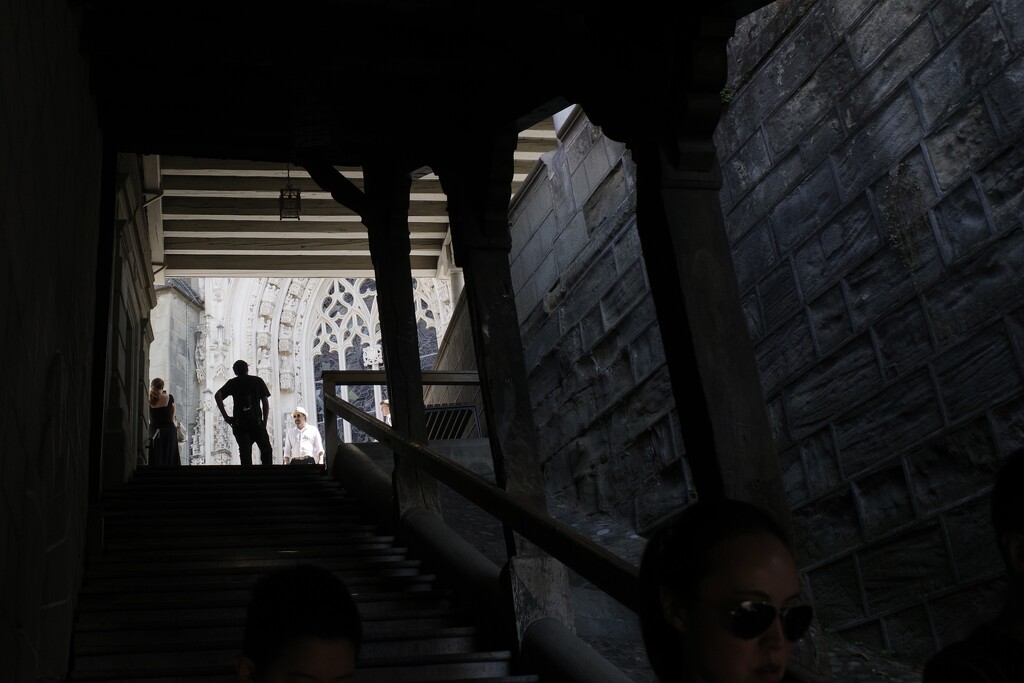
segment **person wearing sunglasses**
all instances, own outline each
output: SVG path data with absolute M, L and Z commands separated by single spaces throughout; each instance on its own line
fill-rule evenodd
M 767 512 L 751 504 L 729 499 L 696 503 L 685 509 L 673 522 L 660 528 L 646 544 L 640 567 L 641 629 L 649 661 L 662 683 L 795 683 L 799 680 L 786 668 L 795 643 L 804 635 L 813 620 L 813 608 L 801 598 L 799 573 L 787 534 Z

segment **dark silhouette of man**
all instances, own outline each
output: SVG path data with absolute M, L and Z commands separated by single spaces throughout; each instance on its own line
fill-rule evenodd
M 923 672 L 923 683 L 1007 683 L 1024 681 L 1024 449 L 1019 449 L 1008 458 L 998 472 L 992 494 L 992 520 L 999 549 L 1007 568 L 1008 595 L 1002 609 L 996 617 L 978 627 L 965 639 L 946 646 L 928 661 Z
M 232 367 L 236 376 L 227 381 L 215 394 L 215 401 L 224 419 L 231 427 L 239 448 L 241 466 L 252 466 L 252 447 L 254 443 L 259 447 L 262 466 L 272 465 L 272 448 L 266 428 L 266 416 L 269 412 L 269 389 L 261 377 L 248 375 L 248 364 L 242 360 L 237 360 Z M 234 416 L 229 416 L 224 405 L 224 398 L 232 396 Z

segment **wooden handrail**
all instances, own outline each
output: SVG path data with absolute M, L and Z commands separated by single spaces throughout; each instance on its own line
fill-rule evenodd
M 334 425 L 334 416 L 339 416 L 388 446 L 402 458 L 406 458 L 485 511 L 503 522 L 626 607 L 636 612 L 639 606 L 638 568 L 586 538 L 570 527 L 524 504 L 520 499 L 459 464 L 453 462 L 422 444 L 412 441 L 383 422 L 333 395 L 337 372 L 332 372 L 330 379 L 324 372 L 324 403 L 327 425 Z

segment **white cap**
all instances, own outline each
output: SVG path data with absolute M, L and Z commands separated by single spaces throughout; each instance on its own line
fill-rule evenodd
M 295 413 L 299 413 L 308 418 L 307 412 L 306 411 L 303 407 L 299 406 L 293 410 L 293 417 Z

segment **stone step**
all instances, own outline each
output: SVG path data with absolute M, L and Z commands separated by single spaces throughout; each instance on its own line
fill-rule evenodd
M 75 683 L 79 681 L 93 681 L 115 683 L 237 683 L 238 679 L 233 667 L 221 666 L 214 669 L 197 670 L 194 674 L 171 674 L 165 675 L 161 672 L 147 671 L 126 673 L 118 671 L 97 672 L 86 676 L 71 675 L 67 683 Z M 540 683 L 540 677 L 533 675 L 510 675 L 510 676 L 462 678 L 454 680 L 470 680 L 479 683 Z M 360 683 L 366 680 L 375 683 L 404 683 L 405 678 L 364 679 L 362 672 L 357 672 Z M 416 679 L 413 683 L 448 683 L 452 678 L 438 678 L 427 680 Z
M 231 641 L 205 641 L 197 646 L 181 646 L 174 648 L 139 648 L 100 652 L 75 649 L 75 668 L 77 672 L 141 669 L 151 668 L 168 670 L 180 666 L 191 668 L 199 666 L 214 668 L 225 663 L 232 663 L 239 652 L 240 639 Z M 396 641 L 367 641 L 361 649 L 360 660 L 367 666 L 380 666 L 404 662 L 422 662 L 444 658 L 448 661 L 478 661 L 482 658 L 476 649 L 477 641 L 476 634 L 429 637 Z M 485 660 L 490 661 L 496 656 L 490 652 Z M 504 654 L 498 660 L 507 660 Z
M 196 629 L 185 632 L 155 629 L 111 632 L 107 631 L 83 632 L 76 637 L 74 647 L 76 661 L 83 657 L 97 657 L 103 655 L 130 653 L 176 653 L 199 650 L 236 651 L 242 641 L 243 625 Z M 368 622 L 369 628 L 365 631 L 361 651 L 364 656 L 385 657 L 397 653 L 411 654 L 450 653 L 469 651 L 490 640 L 491 636 L 474 626 L 455 626 L 417 630 L 409 628 L 384 632 L 373 622 Z
M 139 467 L 133 474 L 132 483 L 148 479 L 167 480 L 192 477 L 204 479 L 219 478 L 246 478 L 250 479 L 263 477 L 274 478 L 312 479 L 317 478 L 323 479 L 327 477 L 323 468 L 315 465 L 264 466 L 244 467 L 237 465 L 203 465 L 166 468 Z
M 355 514 L 362 513 L 361 508 L 351 499 L 334 495 L 316 495 L 304 494 L 300 491 L 290 492 L 271 491 L 267 492 L 255 488 L 243 495 L 242 493 L 228 494 L 212 491 L 208 494 L 179 496 L 155 493 L 134 495 L 116 500 L 112 498 L 104 498 L 104 504 L 109 512 L 121 509 L 136 509 L 140 512 L 151 510 L 194 509 L 213 509 L 272 512 L 280 506 L 293 503 L 326 507 Z
M 286 553 L 298 560 L 329 558 L 383 558 L 406 559 L 408 551 L 405 547 L 374 541 L 345 540 L 335 544 L 328 544 L 321 541 L 302 543 L 290 540 L 267 540 L 262 543 L 248 543 L 248 538 L 239 538 L 220 547 L 209 544 L 199 547 L 189 547 L 184 544 L 175 544 L 166 548 L 150 548 L 105 550 L 97 560 L 98 566 L 126 563 L 141 565 L 165 558 L 169 552 L 173 554 L 175 563 L 198 563 L 217 560 L 238 562 Z
M 164 669 L 179 665 L 215 667 L 234 660 L 239 651 L 241 628 L 231 631 L 232 638 L 211 639 L 206 632 L 197 633 L 192 642 L 167 643 L 166 632 L 159 632 L 148 642 L 109 639 L 97 646 L 75 648 L 75 671 L 83 672 L 100 670 L 157 668 Z M 368 662 L 422 661 L 424 657 L 441 655 L 466 657 L 479 649 L 480 637 L 474 628 L 450 628 L 430 631 L 418 636 L 411 633 L 402 639 L 364 640 L 360 654 L 361 659 Z
M 200 538 L 191 538 L 185 535 L 159 538 L 145 537 L 127 538 L 123 536 L 106 536 L 104 543 L 104 555 L 115 554 L 119 551 L 130 552 L 164 551 L 192 549 L 201 551 L 205 549 L 290 545 L 313 547 L 324 545 L 333 546 L 343 544 L 348 547 L 387 547 L 395 541 L 394 537 L 375 535 L 370 532 L 349 532 L 329 530 L 319 533 L 311 533 L 304 530 L 296 532 L 266 533 L 235 534 L 207 532 Z
M 176 562 L 172 561 L 147 563 L 97 563 L 91 570 L 91 577 L 106 578 L 119 576 L 128 577 L 143 574 L 151 576 L 156 580 L 163 576 L 172 575 L 223 573 L 230 573 L 238 568 L 238 562 L 220 561 L 215 560 L 188 562 Z M 316 559 L 318 563 L 333 571 L 340 572 L 357 569 L 390 574 L 414 573 L 420 568 L 420 561 L 409 559 L 399 561 L 389 558 L 350 558 L 324 557 Z M 296 565 L 296 554 L 282 553 L 277 557 L 260 557 L 246 561 L 247 566 L 267 571 Z
M 75 622 L 76 638 L 81 634 L 105 634 L 115 639 L 144 631 L 158 635 L 167 631 L 176 630 L 199 633 L 207 629 L 241 629 L 244 625 L 244 614 L 237 611 L 224 611 L 218 616 L 194 613 L 178 614 L 176 619 L 167 619 L 163 621 L 139 619 L 132 623 L 125 623 L 123 619 L 105 619 L 93 617 Z M 365 638 L 375 633 L 381 636 L 391 634 L 403 634 L 409 631 L 433 630 L 465 626 L 471 623 L 464 610 L 450 608 L 442 610 L 430 610 L 417 613 L 410 611 L 400 614 L 364 618 L 363 626 Z M 101 636 L 96 635 L 93 640 Z
M 334 495 L 343 495 L 349 492 L 339 482 L 326 477 L 250 477 L 246 476 L 226 477 L 176 477 L 172 475 L 166 479 L 152 478 L 148 480 L 136 478 L 122 486 L 105 489 L 104 498 L 110 500 L 135 496 L 152 491 L 178 492 L 185 496 L 201 494 L 205 492 L 218 491 L 228 494 L 240 491 L 257 491 L 262 493 L 271 494 L 276 491 L 291 491 L 300 492 L 306 495 L 315 495 L 323 493 Z
M 292 517 L 302 515 L 336 515 L 341 519 L 350 518 L 354 520 L 362 517 L 362 511 L 349 505 L 327 501 L 304 501 L 291 497 L 273 501 L 254 499 L 213 503 L 187 501 L 180 504 L 161 505 L 159 501 L 144 505 L 140 502 L 137 506 L 129 505 L 114 507 L 103 511 L 103 516 L 116 522 L 122 517 L 137 521 L 160 519 L 172 521 L 202 518 L 233 520 L 273 519 L 280 516 Z
M 212 519 L 206 522 L 195 520 L 168 520 L 158 519 L 143 523 L 127 519 L 106 521 L 105 526 L 105 539 L 122 539 L 159 544 L 163 539 L 182 538 L 201 538 L 207 534 L 219 536 L 247 533 L 259 535 L 285 535 L 299 533 L 337 533 L 349 535 L 373 535 L 377 533 L 375 525 L 359 520 L 348 520 L 335 518 L 321 519 L 308 519 L 301 515 L 264 520 L 256 524 L 249 520 L 223 519 Z
M 456 604 L 454 591 L 435 586 L 435 576 L 422 570 L 421 563 L 390 535 L 381 533 L 343 488 L 318 471 L 190 468 L 143 471 L 120 491 L 103 498 L 105 550 L 90 557 L 79 598 L 70 681 L 105 681 L 109 683 L 212 683 L 235 680 L 233 664 L 239 650 L 250 591 L 260 576 L 305 560 L 327 567 L 348 584 L 363 620 L 364 642 L 358 667 L 360 683 L 440 683 L 444 681 L 489 681 L 493 683 L 535 683 L 538 677 L 513 675 L 513 658 L 490 630 L 476 626 L 472 612 Z
M 221 591 L 187 591 L 152 593 L 134 592 L 100 593 L 84 595 L 79 603 L 79 615 L 106 611 L 135 609 L 148 610 L 173 607 L 181 609 L 212 607 L 238 606 L 243 608 L 248 604 L 250 590 Z M 397 609 L 399 603 L 422 604 L 426 602 L 450 604 L 454 592 L 448 589 L 437 589 L 410 591 L 357 591 L 350 589 L 356 602 L 361 606 L 376 603 L 392 605 Z
M 442 654 L 406 657 L 360 658 L 357 664 L 357 675 L 360 683 L 389 683 L 393 682 L 412 683 L 424 683 L 430 681 L 450 681 L 500 677 L 512 675 L 511 654 L 507 651 L 485 651 L 450 655 Z
M 267 572 L 241 569 L 237 572 L 215 575 L 194 574 L 185 576 L 162 576 L 159 582 L 155 582 L 148 576 L 118 576 L 110 578 L 88 577 L 83 585 L 80 595 L 119 593 L 138 593 L 157 595 L 164 592 L 251 589 L 257 580 Z M 358 573 L 358 568 L 354 571 L 336 572 L 345 582 L 351 591 L 385 590 L 389 588 L 405 590 L 428 590 L 436 579 L 433 574 L 404 572 L 392 575 Z

